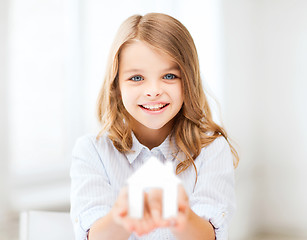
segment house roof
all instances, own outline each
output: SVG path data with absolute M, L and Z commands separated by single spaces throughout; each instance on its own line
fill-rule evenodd
M 172 163 L 170 162 L 164 164 L 155 157 L 152 156 L 131 176 L 129 178 L 127 181 L 129 185 L 130 184 L 147 187 L 163 187 L 164 185 L 173 184 L 177 184 L 181 181 L 180 180 L 175 174 L 173 170 Z

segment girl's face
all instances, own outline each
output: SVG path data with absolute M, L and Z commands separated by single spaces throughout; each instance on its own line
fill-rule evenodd
M 167 124 L 171 130 L 172 124 L 172 120 L 182 107 L 183 101 L 183 92 L 180 71 L 177 65 L 167 55 L 152 49 L 146 43 L 136 40 L 125 46 L 121 52 L 119 62 L 119 85 L 123 104 L 125 108 L 132 117 L 132 127 L 134 130 L 141 125 L 149 129 L 159 130 Z

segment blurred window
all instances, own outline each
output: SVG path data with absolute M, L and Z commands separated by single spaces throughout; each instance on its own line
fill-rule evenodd
M 116 31 L 122 21 L 132 14 L 144 14 L 148 12 L 163 12 L 178 18 L 190 31 L 195 41 L 199 53 L 202 75 L 219 100 L 223 100 L 221 84 L 222 74 L 220 70 L 222 66 L 221 51 L 221 31 L 218 1 L 211 0 L 203 1 L 164 0 L 152 1 L 132 0 L 128 1 L 74 0 L 46 0 L 42 1 L 32 0 L 11 0 L 10 5 L 9 21 L 10 25 L 9 76 L 9 134 L 10 170 L 15 190 L 15 204 L 21 207 L 23 203 L 20 194 L 26 195 L 23 189 L 32 188 L 36 185 L 42 187 L 61 182 L 69 183 L 69 176 L 70 154 L 77 137 L 87 133 L 96 133 L 98 129 L 95 114 L 95 108 L 96 100 L 103 76 L 110 46 Z M 45 194 L 45 201 L 54 201 L 48 194 Z M 68 200 L 68 193 L 63 190 L 63 199 Z M 31 197 L 26 202 L 31 205 Z M 23 191 L 17 190 L 22 187 Z

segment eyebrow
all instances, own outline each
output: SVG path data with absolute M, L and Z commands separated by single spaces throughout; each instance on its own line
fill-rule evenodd
M 144 71 L 142 69 L 132 68 L 134 69 L 129 69 L 124 71 L 123 74 L 133 73 L 137 72 L 140 73 Z M 181 71 L 180 70 L 178 66 L 172 66 L 168 68 L 162 70 L 161 72 L 177 71 Z
M 172 71 L 176 70 L 174 71 L 180 71 L 180 68 L 177 66 L 172 66 L 166 69 L 164 69 L 164 72 Z
M 140 69 L 129 69 L 127 70 L 126 70 L 122 73 L 125 74 L 138 72 L 142 72 L 142 70 Z

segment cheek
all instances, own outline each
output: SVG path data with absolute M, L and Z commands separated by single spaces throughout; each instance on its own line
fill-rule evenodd
M 173 98 L 176 99 L 176 100 L 178 104 L 182 103 L 181 104 L 183 103 L 184 95 L 183 90 L 181 84 L 178 84 L 172 91 L 173 94 L 174 92 Z
M 121 97 L 123 104 L 125 107 L 126 108 L 130 106 L 128 105 L 132 105 L 134 103 L 135 95 L 133 90 L 131 89 L 121 88 Z

